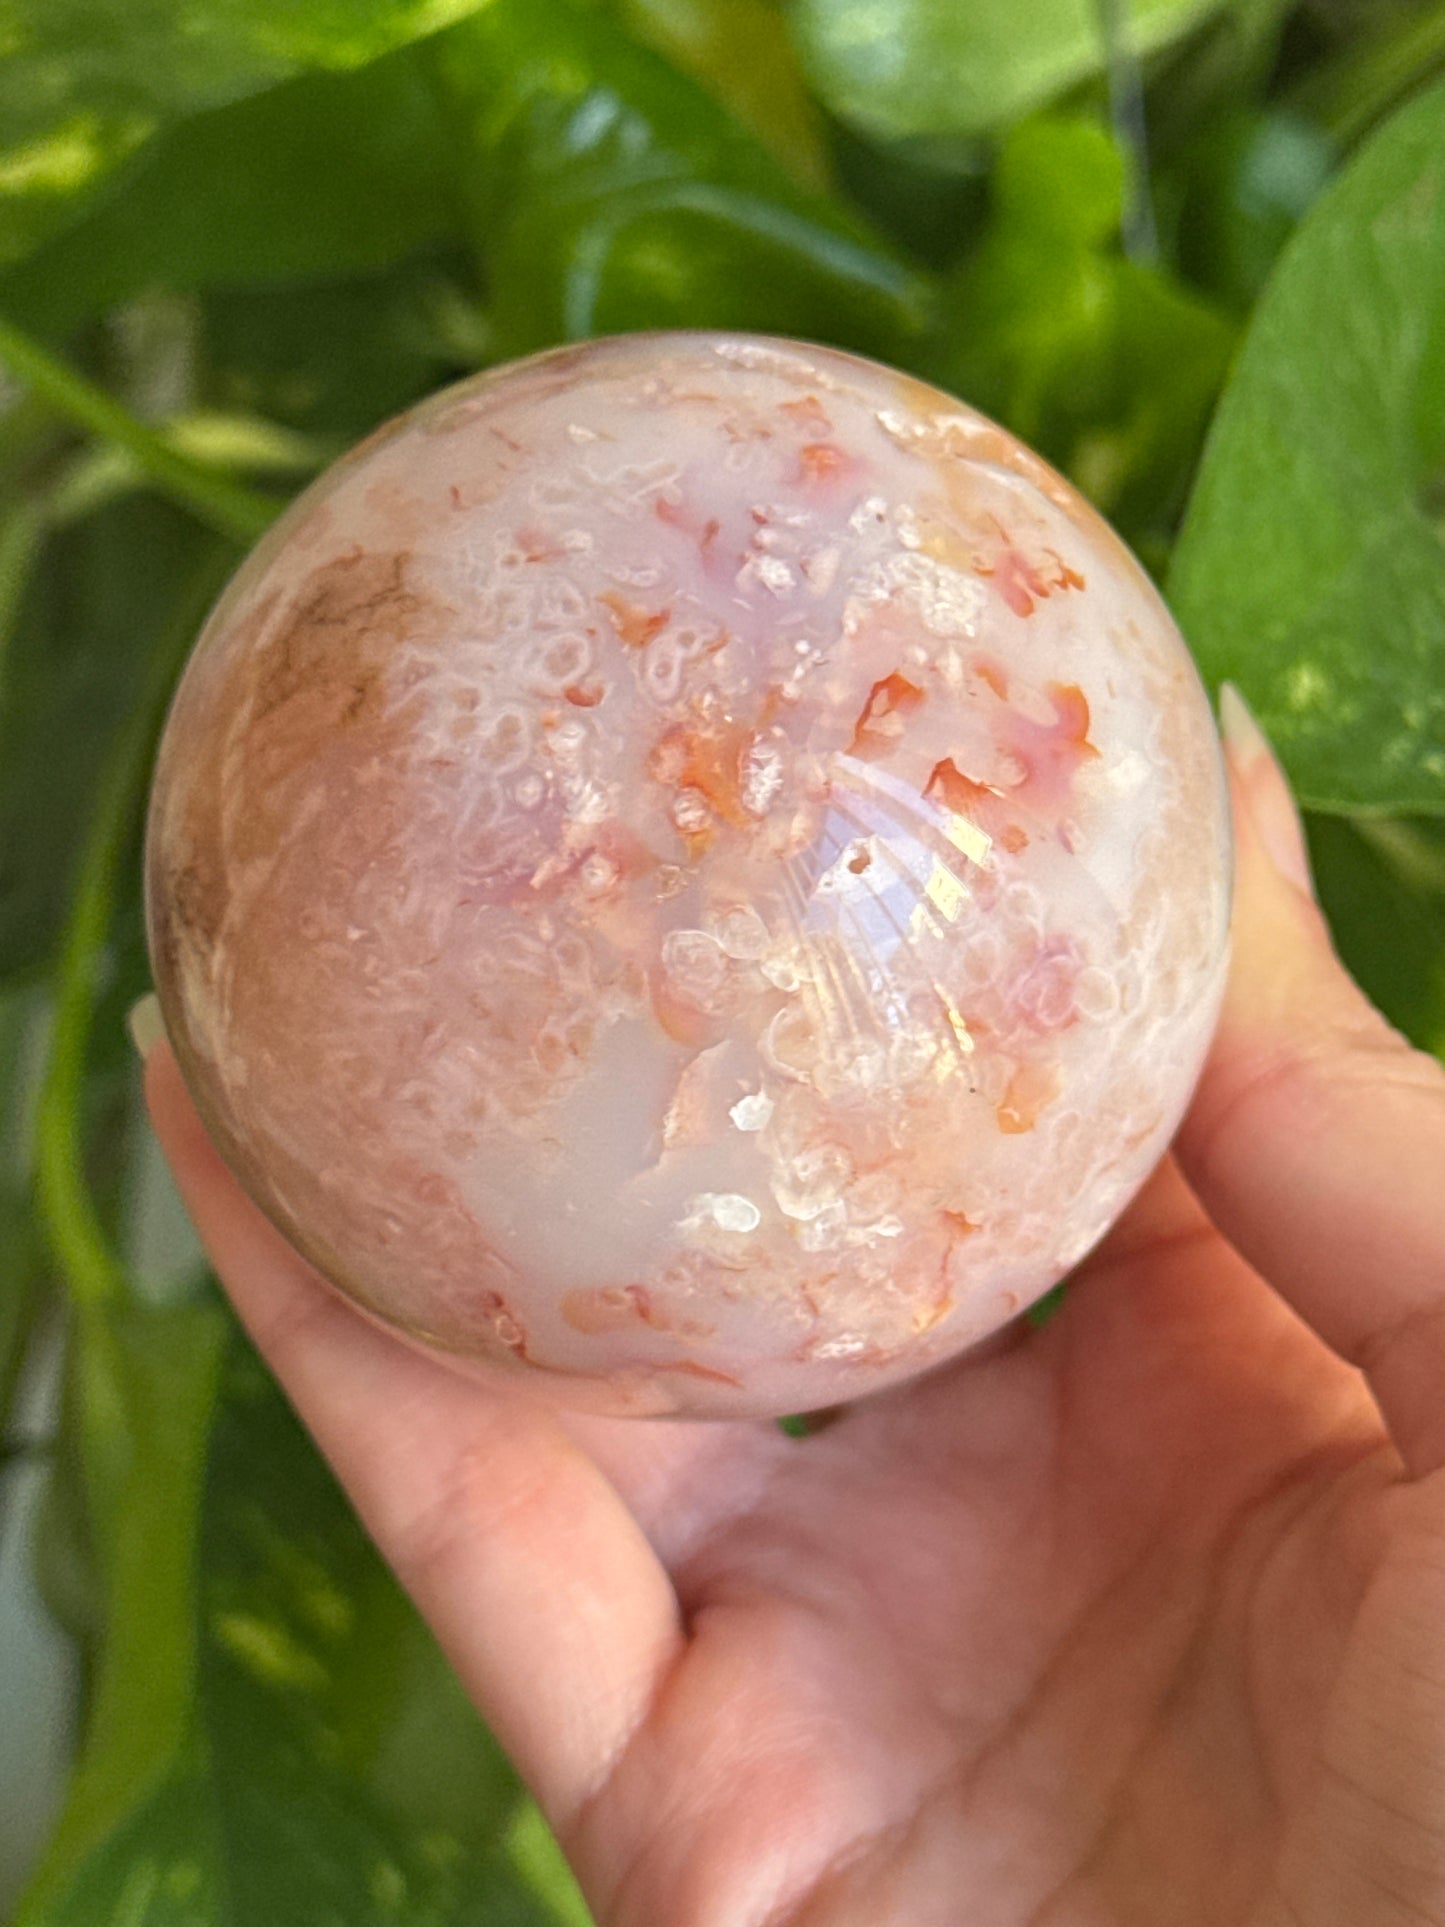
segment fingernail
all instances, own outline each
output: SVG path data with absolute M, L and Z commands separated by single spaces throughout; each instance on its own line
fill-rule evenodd
M 1227 757 L 1246 798 L 1252 821 L 1277 871 L 1293 885 L 1313 898 L 1314 888 L 1301 817 L 1286 778 L 1270 744 L 1237 688 L 1227 681 L 1219 686 L 1220 729 Z
M 127 1014 L 127 1024 L 136 1049 L 143 1062 L 147 1059 L 151 1051 L 164 1035 L 164 1026 L 158 997 L 152 992 L 140 997 Z

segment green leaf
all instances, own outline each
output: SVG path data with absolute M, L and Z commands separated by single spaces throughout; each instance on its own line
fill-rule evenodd
M 386 273 L 309 282 L 278 289 L 228 288 L 205 300 L 206 380 L 209 397 L 226 409 L 247 411 L 349 444 L 442 383 L 474 367 L 489 345 L 484 322 L 457 287 L 451 259 L 422 257 Z M 459 314 L 474 336 L 463 342 Z
M 943 384 L 1006 424 L 1063 468 L 1135 544 L 1157 545 L 1171 533 L 1235 336 L 1228 322 L 1161 270 L 1123 258 L 1118 240 L 1125 199 L 1125 164 L 1108 131 L 1090 116 L 1053 114 L 1019 124 L 1003 141 L 993 183 L 992 209 L 982 240 L 952 282 L 951 345 L 937 371 Z
M 839 203 L 800 189 L 766 150 L 697 85 L 611 24 L 560 0 L 540 11 L 531 0 L 495 0 L 477 18 L 432 43 L 438 71 L 473 159 L 475 224 L 486 268 L 498 353 L 506 356 L 561 340 L 639 328 L 706 326 L 802 334 L 899 357 L 927 319 L 927 285 Z
M 0 260 L 15 259 L 67 217 L 75 203 L 166 122 L 226 103 L 311 69 L 349 70 L 463 17 L 481 0 L 12 0 L 6 12 L 0 78 Z
M 1063 1307 L 1068 1289 L 1066 1281 L 1055 1286 L 1029 1308 L 1025 1314 L 1026 1320 L 1032 1329 L 1040 1329 L 1054 1318 Z
M 214 1306 L 179 1313 L 129 1310 L 89 1329 L 91 1398 L 108 1413 L 100 1479 L 113 1501 L 108 1630 L 81 1768 L 49 1855 L 18 1917 L 22 1927 L 316 1927 L 397 1921 L 409 1927 L 540 1927 L 561 1917 L 541 1894 L 528 1899 L 512 1872 L 507 1829 L 519 1794 L 513 1779 L 269 1376 Z M 429 1729 L 431 1784 L 447 1785 L 450 1804 L 387 1792 L 397 1761 L 384 1765 L 391 1738 L 421 1711 Z
M 197 573 L 217 551 L 214 538 L 172 508 L 149 498 L 117 502 L 88 522 L 54 537 L 48 543 L 17 626 L 0 688 L 0 979 L 34 969 L 52 956 L 68 907 L 101 764 L 145 686 L 149 650 L 166 610 L 179 622 L 199 617 Z M 210 581 L 219 588 L 221 561 Z
M 0 315 L 0 364 L 46 405 L 75 424 L 123 450 L 154 486 L 189 508 L 222 534 L 247 543 L 259 537 L 282 505 L 194 462 L 70 364 Z
M 1437 76 L 1445 62 L 1445 4 L 1438 0 L 1423 5 L 1374 8 L 1363 23 L 1367 31 L 1350 36 L 1332 59 L 1309 70 L 1289 93 L 1290 106 L 1318 121 L 1340 142 L 1351 145 L 1402 100 Z
M 154 288 L 190 291 L 219 286 L 279 284 L 309 276 L 331 276 L 384 266 L 438 237 L 463 232 L 452 167 L 433 93 L 409 49 L 350 74 L 309 76 L 173 126 L 156 135 L 75 221 L 0 280 L 0 305 L 24 325 L 49 336 L 65 336 L 83 322 Z
M 1308 820 L 1309 842 L 1317 889 L 1347 968 L 1387 1017 L 1419 1046 L 1445 1058 L 1445 827 L 1434 819 L 1406 820 L 1312 816 Z
M 1171 575 L 1171 600 L 1207 677 L 1236 681 L 1282 755 L 1304 804 L 1324 811 L 1445 811 L 1445 337 L 1445 88 L 1438 88 L 1400 112 L 1373 137 L 1296 232 L 1260 304 L 1213 428 Z
M 976 136 L 1000 127 L 1105 70 L 1106 58 L 1105 6 L 1094 0 L 966 0 L 799 0 L 792 17 L 805 64 L 824 100 L 840 117 L 884 138 L 918 135 Z M 1173 42 L 1218 9 L 1222 0 L 1120 0 L 1133 52 L 1142 55 Z
M 1290 235 L 1329 181 L 1337 160 L 1333 141 L 1300 116 L 1271 110 L 1217 114 L 1206 138 L 1194 148 L 1178 221 L 1180 263 L 1191 277 L 1243 312 L 1254 304 Z
M 773 0 L 603 0 L 608 10 L 635 34 L 697 80 L 762 141 L 802 186 L 817 189 L 827 187 L 829 171 L 821 114 L 808 93 L 783 17 Z
M 522 1800 L 506 1836 L 506 1853 L 527 1887 L 545 1902 L 559 1927 L 592 1927 L 593 1919 L 569 1867 L 539 1809 L 531 1799 Z

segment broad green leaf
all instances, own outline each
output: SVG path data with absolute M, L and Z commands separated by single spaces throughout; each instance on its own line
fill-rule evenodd
M 657 49 L 714 95 L 772 151 L 802 185 L 816 189 L 827 186 L 829 171 L 820 111 L 809 95 L 782 15 L 772 0 L 605 0 L 606 7 L 642 40 Z
M 1436 819 L 1405 820 L 1311 816 L 1308 821 L 1310 850 L 1319 894 L 1347 968 L 1385 1015 L 1419 1046 L 1445 1058 L 1445 830 Z
M 951 342 L 938 371 L 945 385 L 1006 424 L 1062 467 L 1137 545 L 1150 550 L 1167 539 L 1228 361 L 1234 330 L 1222 317 L 1161 270 L 1125 259 L 1118 243 L 1125 195 L 1125 165 L 1109 133 L 1091 117 L 1055 114 L 1024 122 L 1010 132 L 1001 148 L 992 188 L 992 210 L 980 244 L 955 277 L 949 310 Z
M 472 151 L 475 220 L 501 356 L 595 333 L 677 326 L 737 327 L 805 335 L 898 356 L 926 318 L 927 289 L 921 279 L 837 202 L 800 189 L 766 150 L 697 85 L 613 24 L 560 0 L 540 11 L 531 0 L 495 0 L 481 15 L 432 43 L 438 71 Z
M 998 128 L 1104 70 L 1107 58 L 1106 7 L 1094 0 L 960 0 L 798 0 L 791 17 L 806 66 L 825 102 L 842 118 L 884 138 L 920 135 L 976 136 Z M 1218 9 L 1222 0 L 1123 0 L 1129 48 L 1139 56 L 1173 42 Z
M 508 1829 L 505 1845 L 508 1858 L 527 1889 L 543 1900 L 560 1927 L 592 1927 L 592 1916 L 558 1845 L 536 1804 L 530 1798 L 522 1800 Z
M 304 282 L 281 288 L 227 288 L 204 299 L 207 398 L 224 409 L 246 411 L 347 445 L 443 383 L 473 369 L 491 350 L 484 320 L 457 285 L 457 274 L 470 272 L 468 263 L 424 255 L 386 273 Z
M 49 541 L 21 611 L 0 685 L 0 979 L 38 967 L 52 954 L 65 915 L 100 764 L 118 726 L 136 702 L 145 680 L 149 647 L 167 610 L 187 595 L 215 539 L 178 511 L 146 497 L 117 502 L 86 523 Z
M 1192 278 L 1244 313 L 1253 305 L 1292 232 L 1325 187 L 1336 164 L 1335 144 L 1316 127 L 1297 115 L 1271 110 L 1219 114 L 1205 138 L 1194 147 L 1178 220 L 1178 246 L 1182 267 Z
M 1170 579 L 1171 599 L 1207 677 L 1236 681 L 1284 757 L 1303 802 L 1324 811 L 1445 811 L 1445 297 L 1445 90 L 1442 86 L 1402 110 L 1371 139 L 1298 230 L 1260 303 L 1213 428 Z
M 483 0 L 11 0 L 4 17 L 0 85 L 0 260 L 15 259 L 66 217 L 72 205 L 165 123 L 239 98 L 310 69 L 349 70 L 461 18 Z
M 936 270 L 954 267 L 975 239 L 986 210 L 986 174 L 990 156 L 983 142 L 919 139 L 880 143 L 837 121 L 832 128 L 833 164 L 841 190 L 879 226 L 880 230 Z
M 382 266 L 462 226 L 452 167 L 432 90 L 411 51 L 406 49 L 352 73 L 310 75 L 170 127 L 151 140 L 68 227 L 0 279 L 0 307 L 25 326 L 51 336 L 65 336 L 81 323 L 152 289 L 198 290 L 220 285 L 282 284 L 311 276 L 334 276 Z
M 1148 61 L 1145 132 L 1152 156 L 1156 200 L 1170 197 L 1174 184 L 1169 178 L 1175 163 L 1182 165 L 1186 180 L 1192 171 L 1191 156 L 1180 152 L 1199 137 L 1207 138 L 1224 121 L 1253 105 L 1262 106 L 1269 97 L 1271 82 L 1280 64 L 1281 42 L 1289 16 L 1298 12 L 1298 0 L 1231 0 L 1196 32 Z
M 1359 22 L 1365 31 L 1343 36 L 1332 58 L 1308 71 L 1291 89 L 1288 98 L 1293 109 L 1318 121 L 1343 143 L 1353 143 L 1413 92 L 1438 77 L 1445 62 L 1445 4 L 1440 0 L 1416 0 L 1410 5 L 1371 7 Z
M 88 1321 L 82 1338 L 94 1488 L 109 1492 L 108 1620 L 97 1693 L 79 1772 L 51 1851 L 20 1914 L 20 1927 L 311 1927 L 394 1921 L 413 1927 L 539 1927 L 555 1917 L 543 1902 L 524 1899 L 507 1866 L 503 1841 L 517 1787 L 271 1380 L 215 1306 L 176 1312 L 128 1310 Z M 381 1760 L 414 1699 L 434 1712 L 452 1698 L 443 1719 L 429 1718 L 433 1778 L 449 1783 L 452 1814 L 387 1796 Z

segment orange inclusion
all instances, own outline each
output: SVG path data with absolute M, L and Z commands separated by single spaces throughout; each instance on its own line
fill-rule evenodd
M 581 854 L 579 862 L 594 853 L 599 853 L 613 864 L 622 878 L 633 879 L 650 874 L 657 869 L 660 859 L 644 839 L 618 820 L 610 820 L 598 826 L 595 835 Z
M 852 459 L 833 442 L 820 441 L 805 444 L 800 450 L 799 461 L 804 481 L 820 483 L 830 481 L 847 472 L 853 466 Z
M 975 671 L 1001 701 L 1006 701 L 1008 693 L 1008 681 L 1006 672 L 1000 665 L 988 658 L 982 657 L 975 659 L 973 666 Z
M 641 1286 L 571 1290 L 562 1297 L 560 1308 L 564 1321 L 575 1330 L 591 1335 L 624 1329 L 638 1322 L 642 1315 L 637 1301 Z
M 951 758 L 940 760 L 934 767 L 923 792 L 926 798 L 938 793 L 947 808 L 957 814 L 968 815 L 999 800 L 999 792 L 964 775 Z
M 716 1041 L 719 1033 L 719 1019 L 696 1006 L 679 993 L 668 973 L 656 965 L 650 973 L 651 1009 L 658 1026 L 670 1040 L 694 1050 L 701 1049 Z
M 605 591 L 598 598 L 608 609 L 613 626 L 620 640 L 629 648 L 642 649 L 666 626 L 670 618 L 670 609 L 653 614 L 628 601 L 617 591 Z
M 696 541 L 700 553 L 706 561 L 710 550 L 720 531 L 720 522 L 715 518 L 711 518 L 699 528 L 689 517 L 684 509 L 669 502 L 664 498 L 658 498 L 655 504 L 655 513 L 659 520 L 691 537 Z
M 1053 683 L 1045 689 L 1055 717 L 1051 723 L 1037 723 L 1011 708 L 994 717 L 998 745 L 1021 762 L 1027 774 L 1015 792 L 1034 814 L 1056 822 L 1068 813 L 1072 781 L 1081 764 L 1098 756 L 1098 748 L 1087 739 L 1091 720 L 1088 701 L 1078 686 Z
M 883 755 L 896 744 L 902 733 L 901 717 L 915 711 L 925 700 L 924 691 L 896 671 L 872 685 L 868 697 L 856 723 L 849 752 L 856 756 Z
M 810 394 L 805 397 L 779 404 L 779 410 L 802 428 L 817 428 L 826 433 L 831 431 L 832 423 L 817 396 Z
M 1070 567 L 1054 551 L 1048 551 L 1040 562 L 1031 561 L 1015 548 L 1007 547 L 996 562 L 989 564 L 975 562 L 974 569 L 979 576 L 993 579 L 1008 607 L 1021 618 L 1032 615 L 1037 601 L 1046 599 L 1054 592 L 1085 588 L 1085 578 Z
M 657 1306 L 646 1288 L 637 1284 L 573 1290 L 564 1295 L 560 1307 L 564 1321 L 575 1329 L 590 1335 L 627 1329 L 640 1324 L 657 1331 L 693 1338 L 709 1337 L 715 1328 L 691 1319 L 675 1320 Z
M 558 548 L 546 534 L 531 528 L 516 530 L 515 539 L 528 564 L 559 560 L 565 552 Z
M 1032 1063 L 1025 1063 L 1015 1071 L 996 1110 L 997 1125 L 1003 1134 L 1023 1134 L 1033 1129 L 1039 1116 L 1057 1096 L 1062 1085 L 1057 1065 L 1045 1067 Z
M 954 760 L 948 757 L 935 765 L 924 788 L 925 798 L 937 795 L 949 811 L 972 822 L 1011 854 L 1016 854 L 1028 845 L 1029 838 L 1025 830 L 1006 813 L 1012 808 L 1012 798 L 990 786 L 978 783 L 959 770 Z
M 589 708 L 596 705 L 601 699 L 604 692 L 601 684 L 597 682 L 569 684 L 563 691 L 565 699 L 571 704 L 578 707 Z
M 701 794 L 719 818 L 736 829 L 752 828 L 752 822 L 741 801 L 742 761 L 753 740 L 754 731 L 745 724 L 726 723 L 710 731 L 682 723 L 667 731 L 654 750 L 649 764 L 654 775 L 675 789 L 693 788 Z
M 736 1388 L 741 1388 L 743 1381 L 735 1376 L 714 1368 L 708 1367 L 692 1360 L 682 1360 L 666 1364 L 662 1369 L 670 1373 L 680 1373 L 727 1385 Z
M 950 1209 L 944 1209 L 941 1214 L 950 1227 L 951 1237 L 956 1240 L 975 1234 L 981 1227 L 961 1212 Z

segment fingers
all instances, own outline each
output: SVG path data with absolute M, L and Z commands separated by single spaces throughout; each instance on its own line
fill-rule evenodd
M 1392 1030 L 1343 971 L 1311 892 L 1303 837 L 1286 782 L 1256 726 L 1231 690 L 1222 704 L 1236 826 L 1237 870 L 1231 977 L 1215 1047 L 1175 1148 L 1184 1171 L 1219 1229 L 1340 1355 L 1363 1370 L 1408 1470 L 1419 1476 L 1445 1464 L 1445 1072 Z
M 682 1646 L 675 1595 L 659 1561 L 618 1494 L 549 1408 L 521 1391 L 472 1383 L 378 1330 L 326 1288 L 235 1184 L 204 1133 L 168 1047 L 159 1044 L 147 1059 L 147 1095 L 154 1124 L 207 1250 L 241 1317 L 352 1497 L 365 1524 L 436 1633 L 460 1677 L 556 1825 L 563 1827 L 613 1766 Z

